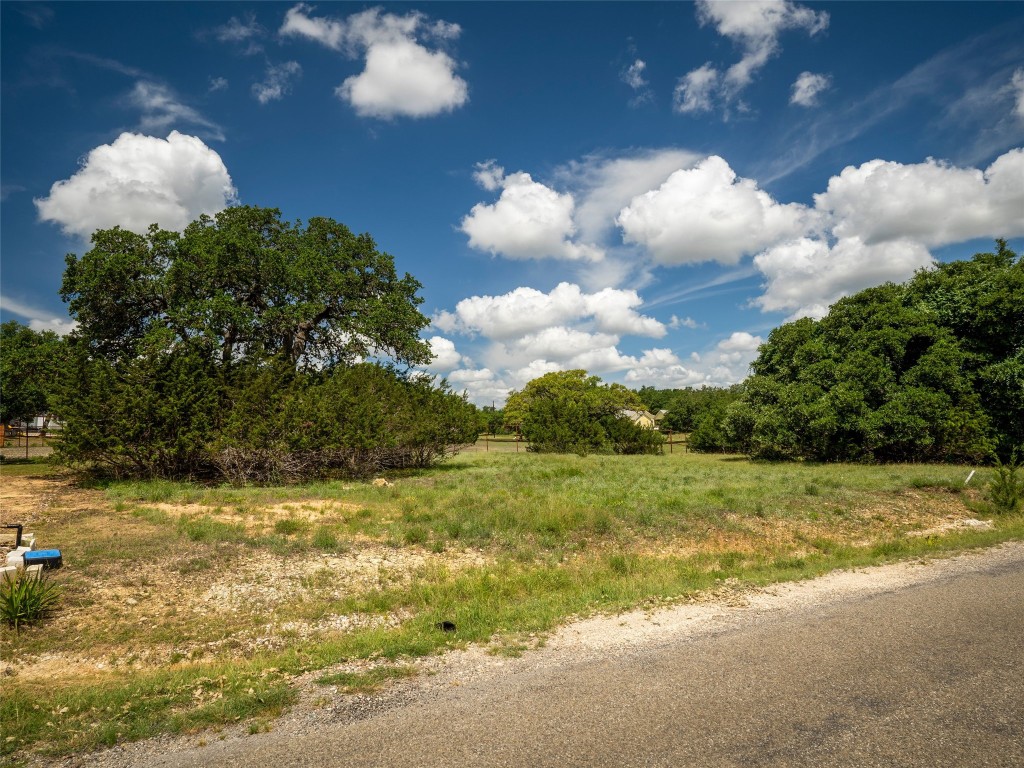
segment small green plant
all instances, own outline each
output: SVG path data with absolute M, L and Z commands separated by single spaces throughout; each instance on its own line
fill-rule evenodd
M 1011 514 L 1019 510 L 1024 499 L 1024 479 L 1018 477 L 1018 472 L 1022 466 L 1016 450 L 1009 461 L 1005 464 L 997 459 L 995 464 L 994 475 L 987 488 L 987 497 L 999 513 Z
M 629 575 L 635 572 L 639 565 L 637 557 L 629 554 L 613 554 L 608 557 L 608 567 L 616 574 L 622 576 Z
M 30 624 L 44 619 L 57 607 L 61 594 L 60 588 L 44 577 L 29 574 L 21 569 L 12 578 L 10 574 L 5 574 L 0 589 L 0 615 L 7 624 L 19 632 L 23 624 Z
M 403 538 L 405 543 L 409 545 L 424 545 L 428 541 L 429 535 L 428 531 L 421 526 L 413 526 L 404 530 Z
M 328 551 L 337 549 L 339 545 L 338 539 L 330 529 L 325 527 L 319 527 L 314 534 L 312 542 L 314 547 Z
M 301 520 L 293 518 L 286 518 L 275 521 L 274 528 L 275 533 L 283 535 L 293 535 L 303 531 L 306 527 L 306 523 Z

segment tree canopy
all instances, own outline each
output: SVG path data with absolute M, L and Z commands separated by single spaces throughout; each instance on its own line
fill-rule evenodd
M 818 460 L 905 461 L 980 461 L 994 454 L 1007 458 L 1024 440 L 1024 262 L 1000 240 L 995 253 L 980 253 L 970 260 L 936 265 L 901 285 L 888 283 L 837 301 L 822 320 L 801 319 L 774 329 L 760 350 L 740 400 L 727 407 L 714 427 L 719 440 L 716 447 L 743 451 L 763 458 L 804 458 Z
M 117 227 L 94 233 L 91 248 L 82 258 L 69 253 L 61 293 L 79 326 L 77 334 L 94 352 L 110 360 L 184 344 L 208 354 L 215 363 L 224 364 L 283 357 L 297 367 L 322 367 L 350 363 L 367 356 L 383 356 L 408 365 L 429 362 L 431 352 L 417 334 L 430 322 L 418 311 L 420 284 L 408 274 L 398 278 L 392 257 L 379 251 L 369 234 L 355 235 L 345 226 L 329 218 L 313 218 L 306 224 L 282 222 L 278 209 L 233 206 L 212 217 L 204 215 L 179 234 L 152 226 L 144 236 Z
M 14 419 L 28 419 L 50 412 L 53 389 L 63 354 L 63 344 L 61 338 L 52 331 L 36 331 L 15 321 L 8 321 L 0 325 L 0 423 L 7 425 Z

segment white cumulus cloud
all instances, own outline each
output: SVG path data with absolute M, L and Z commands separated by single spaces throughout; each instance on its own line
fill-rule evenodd
M 480 356 L 486 368 L 474 369 L 463 360 L 463 373 L 452 373 L 448 380 L 464 382 L 475 401 L 504 400 L 504 394 L 495 394 L 500 387 L 520 387 L 530 380 L 551 371 L 581 368 L 600 374 L 616 373 L 635 367 L 640 361 L 618 349 L 622 336 L 633 335 L 660 338 L 667 333 L 666 325 L 637 311 L 643 302 L 635 291 L 609 288 L 588 294 L 574 284 L 563 282 L 547 293 L 523 286 L 501 296 L 474 296 L 460 301 L 452 312 L 441 311 L 432 318 L 433 328 L 447 333 L 482 338 Z
M 1024 235 L 1024 149 L 1014 149 L 997 158 L 987 169 L 959 168 L 933 160 L 909 165 L 875 159 L 857 167 L 849 166 L 830 180 L 826 192 L 815 196 L 816 207 L 829 213 L 835 221 L 834 232 L 838 238 L 859 237 L 866 245 L 901 239 L 911 239 L 929 246 L 938 246 L 979 237 L 1012 237 Z
M 434 357 L 427 368 L 436 372 L 445 372 L 450 371 L 464 362 L 464 356 L 457 352 L 455 344 L 451 340 L 435 335 L 429 339 L 427 343 Z
M 744 331 L 732 333 L 728 338 L 721 341 L 717 344 L 718 349 L 728 352 L 747 352 L 756 351 L 759 346 L 763 343 L 763 339 Z
M 579 162 L 570 163 L 556 172 L 556 179 L 574 191 L 577 204 L 574 219 L 581 238 L 588 242 L 599 242 L 615 229 L 615 220 L 621 210 L 635 197 L 658 187 L 675 171 L 692 167 L 701 159 L 700 155 L 680 149 L 665 149 L 638 151 L 619 157 L 590 156 Z
M 656 348 L 645 351 L 635 365 L 628 370 L 624 377 L 626 384 L 633 387 L 652 386 L 659 388 L 677 388 L 711 386 L 727 386 L 740 382 L 748 375 L 750 362 L 756 358 L 758 346 L 764 341 L 761 337 L 742 331 L 732 333 L 728 338 L 721 340 L 702 354 L 693 352 L 686 363 L 675 352 L 666 348 Z
M 756 256 L 753 262 L 765 278 L 764 293 L 752 302 L 764 310 L 790 312 L 790 319 L 805 316 L 820 318 L 826 314 L 830 305 L 840 298 L 865 288 L 885 282 L 907 280 L 916 270 L 929 266 L 932 260 L 929 252 L 921 243 L 910 240 L 896 240 L 872 245 L 866 244 L 858 237 L 841 238 L 833 245 L 822 239 L 805 238 L 774 247 Z
M 847 168 L 829 180 L 826 191 L 814 196 L 821 232 L 775 243 L 754 257 L 754 265 L 765 278 L 764 292 L 752 302 L 764 310 L 789 312 L 791 318 L 802 316 L 822 317 L 835 300 L 870 286 L 889 281 L 900 282 L 909 279 L 915 271 L 932 264 L 929 249 L 982 237 L 1016 237 L 1024 234 L 1024 150 L 1014 149 L 997 158 L 987 169 L 961 168 L 931 159 L 914 165 L 878 160 Z
M 119 226 L 142 233 L 154 222 L 168 230 L 180 230 L 203 213 L 214 214 L 235 201 L 236 191 L 221 157 L 198 138 L 173 131 L 165 139 L 124 132 L 112 143 L 99 146 L 89 152 L 78 171 L 68 179 L 54 182 L 48 196 L 34 200 L 41 220 L 57 223 L 65 233 L 87 238 L 97 229 Z
M 609 288 L 592 294 L 584 293 L 578 285 L 562 282 L 547 294 L 529 287 L 521 287 L 500 296 L 475 296 L 460 300 L 453 313 L 441 312 L 433 318 L 433 325 L 442 330 L 467 334 L 480 334 L 490 339 L 507 340 L 533 333 L 549 327 L 585 323 L 604 333 L 662 337 L 666 331 L 664 325 L 655 319 L 640 314 L 635 310 L 644 303 L 636 291 Z
M 705 372 L 695 367 L 687 367 L 671 349 L 652 349 L 644 352 L 637 364 L 628 371 L 624 378 L 627 385 L 633 387 L 652 386 L 656 388 L 681 388 L 704 385 L 710 380 Z
M 806 107 L 811 107 L 817 104 L 819 95 L 830 87 L 831 81 L 829 76 L 806 71 L 801 73 L 793 84 L 791 90 L 790 104 Z
M 667 265 L 716 261 L 725 264 L 736 264 L 743 256 L 753 254 L 777 243 L 800 236 L 812 223 L 812 213 L 802 205 L 777 203 L 752 180 L 737 177 L 726 161 L 716 156 L 710 156 L 691 169 L 676 171 L 657 189 L 636 197 L 620 213 L 617 220 L 626 241 L 642 245 L 657 262 Z
M 546 328 L 534 333 L 528 334 L 505 343 L 505 347 L 512 355 L 525 360 L 539 359 L 570 360 L 579 354 L 614 348 L 620 339 L 617 335 L 600 333 L 591 333 L 567 327 L 554 326 Z
M 480 406 L 489 406 L 494 404 L 502 408 L 509 392 L 512 387 L 502 378 L 486 367 L 480 369 L 466 368 L 454 370 L 447 375 L 446 379 L 455 391 L 465 391 L 470 401 Z
M 360 116 L 387 119 L 398 117 L 426 117 L 452 111 L 469 101 L 467 82 L 456 74 L 458 63 L 440 47 L 428 48 L 427 43 L 441 44 L 458 37 L 461 31 L 458 25 L 441 21 L 431 22 L 422 13 L 412 12 L 400 17 L 374 8 L 353 15 L 344 20 L 314 17 L 310 6 L 300 3 L 287 11 L 280 35 L 304 37 L 353 57 L 362 55 L 365 59 L 364 70 L 359 74 L 346 78 L 336 90 L 338 97 L 351 104 Z
M 830 21 L 827 12 L 819 12 L 786 0 L 746 0 L 742 2 L 719 2 L 715 0 L 699 0 L 697 6 L 698 18 L 702 24 L 711 23 L 720 34 L 733 40 L 743 50 L 743 57 L 725 73 L 726 82 L 739 89 L 750 83 L 755 72 L 778 52 L 778 38 L 781 32 L 788 29 L 805 29 L 811 36 L 825 29 Z
M 559 192 L 534 180 L 524 171 L 503 176 L 503 171 L 492 163 L 478 165 L 476 177 L 484 188 L 492 191 L 501 188 L 501 195 L 494 204 L 476 204 L 461 222 L 461 230 L 468 235 L 470 247 L 514 259 L 538 259 L 547 258 L 596 261 L 603 257 L 602 251 L 594 246 L 573 241 L 576 228 L 573 218 L 575 203 L 572 194 Z

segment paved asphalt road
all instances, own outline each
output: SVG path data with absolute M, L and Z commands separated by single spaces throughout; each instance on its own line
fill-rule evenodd
M 931 583 L 754 617 L 693 638 L 552 666 L 539 665 L 441 690 L 354 722 L 322 725 L 304 736 L 273 732 L 181 753 L 148 757 L 146 766 L 682 766 L 1024 766 L 1024 554 Z

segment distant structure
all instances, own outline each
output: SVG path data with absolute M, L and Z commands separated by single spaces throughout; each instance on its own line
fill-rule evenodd
M 622 417 L 628 418 L 636 425 L 646 429 L 658 429 L 661 421 L 668 412 L 665 410 L 660 410 L 656 415 L 646 410 L 621 409 L 618 414 Z

